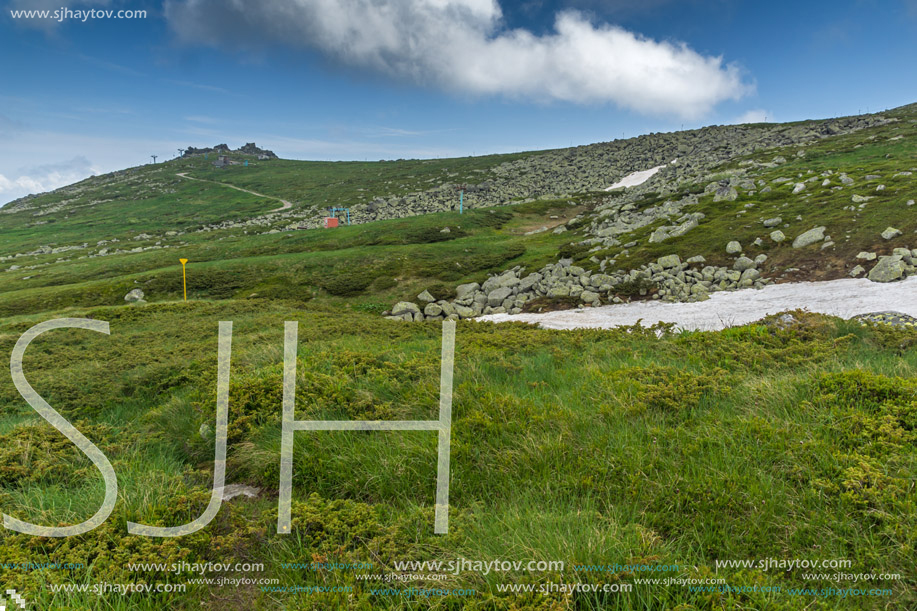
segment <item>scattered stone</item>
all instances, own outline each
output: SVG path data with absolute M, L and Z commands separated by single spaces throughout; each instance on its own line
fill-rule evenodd
M 900 279 L 904 276 L 906 269 L 905 264 L 900 257 L 894 256 L 886 256 L 880 258 L 878 262 L 869 273 L 868 277 L 871 281 L 878 282 L 891 282 Z
M 742 248 L 741 244 L 737 241 L 731 241 L 726 245 L 726 250 L 727 254 L 738 254 L 742 252 Z
M 743 272 L 749 269 L 753 269 L 756 265 L 754 261 L 748 257 L 742 256 L 735 261 L 733 267 L 736 271 Z
M 468 296 L 473 294 L 476 291 L 480 289 L 480 284 L 476 282 L 471 283 L 463 284 L 456 286 L 456 299 L 459 300 L 463 299 Z
M 782 217 L 775 217 L 773 218 L 767 219 L 763 221 L 763 225 L 768 228 L 775 227 L 782 223 Z
M 426 303 L 430 303 L 436 301 L 435 297 L 430 294 L 428 290 L 425 290 L 417 296 L 418 300 Z
M 391 316 L 402 316 L 406 314 L 420 314 L 420 309 L 415 303 L 402 301 L 395 304 L 391 312 Z
M 886 240 L 890 240 L 894 238 L 898 237 L 902 235 L 901 231 L 893 227 L 889 227 L 880 234 Z
M 498 307 L 507 299 L 512 295 L 512 289 L 508 287 L 499 287 L 487 294 L 487 303 L 492 307 Z
M 738 196 L 737 190 L 731 186 L 721 186 L 715 190 L 713 202 L 728 201 L 735 201 Z
M 792 192 L 793 194 L 797 194 L 805 190 L 807 186 L 803 183 L 796 183 Z
M 809 230 L 797 236 L 792 244 L 793 248 L 802 248 L 821 241 L 825 238 L 824 232 L 826 228 L 823 225 Z
M 917 328 L 917 318 L 900 312 L 890 311 L 879 312 L 856 315 L 853 319 L 861 322 L 864 326 L 869 323 L 886 325 L 909 328 Z
M 876 260 L 877 256 L 875 252 L 870 252 L 862 251 L 856 255 L 857 259 L 869 261 Z
M 862 275 L 866 272 L 865 268 L 860 265 L 856 265 L 849 273 L 850 277 L 856 278 Z
M 144 294 L 142 290 L 138 288 L 135 288 L 130 291 L 124 296 L 124 300 L 129 303 L 145 303 L 144 298 Z
M 776 243 L 780 243 L 786 240 L 785 234 L 780 230 L 775 230 L 769 234 L 770 239 Z
M 680 257 L 676 254 L 670 254 L 672 255 L 663 256 L 657 260 L 658 265 L 664 269 L 668 269 L 676 267 L 680 265 L 681 263 Z

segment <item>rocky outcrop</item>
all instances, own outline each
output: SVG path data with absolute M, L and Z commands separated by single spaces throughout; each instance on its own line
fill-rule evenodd
M 184 150 L 182 157 L 187 157 L 200 156 L 206 154 L 221 154 L 236 153 L 255 156 L 265 156 L 271 159 L 277 159 L 278 157 L 272 151 L 260 148 L 253 142 L 247 143 L 243 146 L 233 151 L 225 144 L 219 144 L 213 147 L 207 148 L 203 148 L 189 147 Z
M 754 260 L 740 256 L 731 267 L 704 266 L 704 257 L 692 257 L 685 262 L 676 254 L 662 256 L 655 262 L 634 270 L 608 273 L 593 272 L 574 265 L 568 258 L 525 275 L 525 268 L 518 267 L 490 277 L 483 284 L 473 283 L 459 285 L 456 289 L 456 298 L 451 302 L 443 300 L 428 304 L 422 312 L 416 303 L 399 301 L 386 315 L 389 319 L 410 321 L 472 318 L 480 315 L 522 312 L 528 303 L 539 299 L 564 301 L 571 305 L 590 306 L 624 302 L 633 298 L 645 298 L 672 302 L 706 300 L 712 292 L 745 288 L 762 288 L 772 281 L 762 277 L 758 268 L 768 259 L 764 254 Z

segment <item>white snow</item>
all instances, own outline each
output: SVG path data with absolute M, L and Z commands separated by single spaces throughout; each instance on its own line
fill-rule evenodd
M 748 289 L 712 293 L 709 300 L 689 303 L 670 303 L 651 301 L 533 314 L 498 314 L 479 317 L 475 320 L 499 322 L 516 321 L 538 324 L 542 327 L 556 329 L 591 328 L 608 328 L 639 323 L 645 326 L 651 326 L 659 321 L 676 323 L 677 327 L 686 330 L 718 330 L 726 327 L 746 324 L 782 311 L 797 309 L 849 318 L 855 315 L 879 311 L 896 311 L 917 317 L 917 275 L 895 283 L 875 283 L 865 279 L 845 279 L 821 282 L 795 283 L 771 285 L 761 289 Z
M 668 164 L 665 164 L 645 170 L 631 173 L 612 185 L 606 188 L 605 191 L 610 191 L 616 189 L 616 188 L 637 186 L 645 182 L 667 165 Z

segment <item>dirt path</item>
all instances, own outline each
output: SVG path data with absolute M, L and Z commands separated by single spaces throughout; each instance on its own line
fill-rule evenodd
M 272 212 L 286 210 L 292 208 L 293 204 L 286 200 L 273 196 L 267 195 L 239 187 L 229 184 L 205 179 L 201 179 L 188 176 L 186 172 L 178 173 L 175 175 L 186 179 L 215 184 L 227 187 L 257 196 L 276 200 L 282 203 L 281 207 L 270 210 L 269 212 Z

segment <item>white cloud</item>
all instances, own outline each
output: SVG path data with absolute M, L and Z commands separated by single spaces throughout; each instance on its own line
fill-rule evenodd
M 763 109 L 751 109 L 729 122 L 733 124 L 760 123 L 767 122 L 774 122 L 774 115 Z
M 616 26 L 592 23 L 584 14 L 572 10 L 557 13 L 553 32 L 539 37 L 526 30 L 502 28 L 502 12 L 496 0 L 265 0 L 255 5 L 238 0 L 168 0 L 164 12 L 179 41 L 240 50 L 277 43 L 317 50 L 333 61 L 426 86 L 472 95 L 496 95 L 539 102 L 610 103 L 638 112 L 696 118 L 708 113 L 717 103 L 749 94 L 753 87 L 743 81 L 739 69 L 719 57 L 703 56 L 682 43 L 651 40 Z
M 23 168 L 17 171 L 14 178 L 9 178 L 0 173 L 0 201 L 9 201 L 28 194 L 46 192 L 75 182 L 97 173 L 88 159 L 82 156 L 77 156 L 69 160 L 52 164 Z

